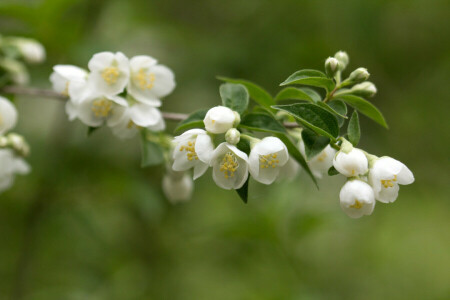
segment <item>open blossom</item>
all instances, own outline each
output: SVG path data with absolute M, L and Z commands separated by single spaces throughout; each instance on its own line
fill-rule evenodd
M 209 164 L 213 167 L 213 178 L 218 186 L 224 189 L 238 189 L 242 187 L 248 178 L 248 156 L 242 151 L 235 146 L 227 143 L 221 143 L 214 151 Z
M 204 124 L 207 131 L 215 134 L 219 134 L 227 132 L 231 128 L 232 128 L 236 120 L 236 115 L 234 111 L 227 107 L 223 106 L 217 106 L 210 109 L 207 113 L 204 119 Z
M 315 177 L 321 179 L 325 173 L 326 174 L 329 169 L 333 164 L 333 160 L 336 150 L 329 145 L 327 145 L 320 153 L 309 159 L 307 163 L 311 171 Z M 303 156 L 305 156 L 305 149 L 304 142 L 300 140 L 300 145 L 299 149 Z
M 83 69 L 76 66 L 70 65 L 57 65 L 53 67 L 53 72 L 50 76 L 50 80 L 53 86 L 53 90 L 66 96 L 69 96 L 69 88 L 70 82 L 75 81 L 79 81 L 83 82 L 87 80 L 88 75 L 87 71 Z
M 214 147 L 213 141 L 206 131 L 199 129 L 192 129 L 185 132 L 181 135 L 174 138 L 175 148 L 174 146 L 173 156 L 174 162 L 172 167 L 174 171 L 185 171 L 191 168 L 194 168 L 194 179 L 196 179 L 204 174 L 209 166 Z
M 173 204 L 183 202 L 190 200 L 193 192 L 194 186 L 192 178 L 187 173 L 183 172 L 175 172 L 171 171 L 164 175 L 162 182 L 163 191 L 168 200 Z
M 369 173 L 369 182 L 372 186 L 375 192 L 375 198 L 381 202 L 386 203 L 394 202 L 398 196 L 399 188 L 399 184 L 406 185 L 413 183 L 414 179 L 413 173 L 401 162 L 390 157 L 381 157 L 375 161 Z
M 171 93 L 175 87 L 174 73 L 168 68 L 166 66 L 157 64 L 157 60 L 149 56 L 140 55 L 142 56 L 136 56 L 130 59 L 130 78 L 127 89 L 128 93 L 138 101 L 147 104 L 155 106 L 161 106 L 161 98 Z
M 289 154 L 287 148 L 281 140 L 275 137 L 267 137 L 255 144 L 251 150 L 249 157 L 249 169 L 250 173 L 255 180 L 264 184 L 272 184 L 278 176 L 282 167 L 286 164 L 289 158 Z
M 8 131 L 14 127 L 15 127 L 17 120 L 17 111 L 15 107 L 9 100 L 5 98 L 0 96 L 0 134 L 3 134 Z
M 88 80 L 90 85 L 92 85 L 99 94 L 110 95 L 115 95 L 121 93 L 128 84 L 130 70 L 129 69 L 129 62 L 127 57 L 121 52 L 114 53 L 110 52 L 102 52 L 94 55 L 88 63 L 88 67 L 91 72 Z
M 17 174 L 25 175 L 30 172 L 30 168 L 28 164 L 21 158 L 15 155 L 11 149 L 0 149 L 0 192 L 1 192 L 11 187 L 14 182 L 15 176 Z
M 359 218 L 365 215 L 369 215 L 373 212 L 375 205 L 374 191 L 370 185 L 360 180 L 348 180 L 341 189 L 340 194 L 340 205 L 342 209 L 349 217 L 354 218 Z
M 337 171 L 345 176 L 350 177 L 362 175 L 368 173 L 368 161 L 366 156 L 362 150 L 356 148 L 352 148 L 347 154 L 342 150 L 337 153 L 333 161 L 333 165 Z
M 280 173 L 278 179 L 282 179 L 293 180 L 299 173 L 301 169 L 299 164 L 291 155 L 285 165 L 281 168 Z

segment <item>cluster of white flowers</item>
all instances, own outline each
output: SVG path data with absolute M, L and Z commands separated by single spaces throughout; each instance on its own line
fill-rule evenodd
M 216 184 L 223 189 L 240 189 L 248 179 L 249 174 L 257 181 L 264 184 L 272 184 L 280 174 L 291 176 L 296 174 L 299 167 L 297 163 L 291 159 L 284 143 L 276 137 L 266 137 L 261 140 L 243 135 L 235 128 L 240 122 L 239 114 L 224 106 L 218 106 L 209 110 L 204 119 L 205 130 L 201 129 L 191 129 L 174 138 L 173 163 L 172 170 L 180 172 L 193 168 L 193 178 L 196 179 L 203 175 L 209 167 L 212 167 L 212 177 Z M 251 149 L 249 155 L 236 147 L 241 138 L 248 139 Z M 216 146 L 214 142 L 215 136 L 225 134 L 225 141 Z
M 0 193 L 12 186 L 16 174 L 26 174 L 30 172 L 30 168 L 29 166 L 22 157 L 27 155 L 29 151 L 29 148 L 22 136 L 12 133 L 7 134 L 7 132 L 14 128 L 17 122 L 17 111 L 13 104 L 7 99 L 0 96 Z
M 175 87 L 174 74 L 170 69 L 157 63 L 155 59 L 149 56 L 136 56 L 129 59 L 122 53 L 102 52 L 94 55 L 88 63 L 88 71 L 72 65 L 55 65 L 50 78 L 54 90 L 70 98 L 65 107 L 70 120 L 78 119 L 85 124 L 91 127 L 98 127 L 105 124 L 110 127 L 113 133 L 120 138 L 129 138 L 134 136 L 140 128 L 146 128 L 153 131 L 160 131 L 165 129 L 165 123 L 160 111 L 161 99 L 171 93 Z
M 337 152 L 333 160 L 333 167 L 340 173 L 349 179 L 342 188 L 340 192 L 340 203 L 341 207 L 346 214 L 353 218 L 358 218 L 364 215 L 369 215 L 373 212 L 375 205 L 375 200 L 385 203 L 389 203 L 393 202 L 397 199 L 399 190 L 399 185 L 407 185 L 414 182 L 414 177 L 411 171 L 401 162 L 390 157 L 385 156 L 380 158 L 353 147 L 348 141 L 343 140 L 340 151 Z

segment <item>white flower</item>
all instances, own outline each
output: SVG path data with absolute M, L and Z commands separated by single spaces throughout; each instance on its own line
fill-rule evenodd
M 375 192 L 375 198 L 381 202 L 386 203 L 394 202 L 398 196 L 399 188 L 399 184 L 406 185 L 413 183 L 414 179 L 413 173 L 401 162 L 390 157 L 381 157 L 375 161 L 375 162 L 369 173 L 369 182 L 372 186 Z
M 227 143 L 221 143 L 213 152 L 210 164 L 213 168 L 213 178 L 218 186 L 224 189 L 238 189 L 242 187 L 248 178 L 248 156 L 235 146 Z
M 357 148 L 353 148 L 347 153 L 343 152 L 342 150 L 337 153 L 333 160 L 333 165 L 337 171 L 347 177 L 357 176 L 365 174 L 368 172 L 368 162 L 367 158 L 364 153 L 364 152 Z
M 14 105 L 7 99 L 1 96 L 0 97 L 0 134 L 3 134 L 11 129 L 16 126 L 17 120 L 17 111 Z
M 327 145 L 320 153 L 309 159 L 307 163 L 311 171 L 315 177 L 321 179 L 323 175 L 327 173 L 329 169 L 333 164 L 333 158 L 336 152 L 337 151 L 330 146 L 331 145 Z M 305 152 L 305 146 L 303 141 L 301 139 L 299 149 L 303 156 L 306 157 Z
M 163 191 L 168 200 L 173 204 L 190 200 L 192 195 L 194 186 L 192 178 L 187 174 L 183 172 L 172 172 L 164 175 L 162 182 Z
M 57 65 L 53 67 L 53 72 L 50 76 L 50 80 L 53 86 L 53 90 L 66 96 L 69 96 L 69 86 L 71 81 L 79 81 L 84 82 L 87 78 L 88 74 L 86 70 L 83 69 L 76 66 L 70 65 Z
M 281 140 L 275 137 L 267 137 L 255 144 L 251 150 L 249 157 L 249 169 L 250 173 L 255 180 L 264 184 L 272 184 L 278 176 L 282 167 L 286 164 L 289 158 L 289 154 L 287 148 Z
M 371 186 L 364 182 L 360 180 L 350 180 L 345 183 L 340 192 L 340 205 L 342 209 L 349 217 L 354 218 L 359 218 L 364 215 L 368 215 L 372 214 L 375 205 L 374 192 Z
M 69 115 L 69 119 L 78 118 L 85 124 L 92 127 L 97 127 L 102 125 L 106 122 L 110 126 L 114 126 L 121 119 L 128 104 L 124 98 L 117 96 L 106 96 L 90 95 L 89 97 L 76 101 L 69 101 L 66 105 L 66 111 Z
M 135 136 L 140 128 L 146 128 L 152 131 L 161 131 L 165 129 L 165 123 L 161 112 L 156 108 L 152 106 L 141 103 L 136 103 L 130 106 L 125 107 L 121 113 L 113 116 L 107 125 L 111 128 L 113 134 L 122 139 L 127 139 Z
M 46 54 L 45 49 L 42 44 L 33 39 L 22 38 L 18 39 L 16 44 L 20 52 L 24 58 L 26 62 L 31 63 L 39 63 L 44 61 L 46 57 Z
M 0 149 L 0 192 L 1 192 L 11 187 L 14 181 L 16 173 L 22 175 L 26 174 L 30 172 L 30 168 L 28 164 L 21 158 L 16 156 L 11 149 Z
M 227 132 L 231 128 L 232 128 L 236 120 L 236 113 L 227 107 L 221 106 L 217 106 L 210 109 L 207 113 L 204 119 L 204 124 L 207 131 L 215 134 L 219 134 Z
M 192 129 L 185 132 L 181 135 L 174 138 L 175 147 L 173 153 L 174 162 L 172 167 L 174 171 L 185 171 L 191 168 L 194 168 L 194 179 L 196 179 L 205 173 L 209 165 L 214 149 L 214 145 L 212 139 L 207 133 L 207 132 L 201 129 Z
M 161 98 L 171 93 L 175 87 L 174 73 L 168 68 L 166 66 L 157 64 L 157 60 L 149 56 L 142 56 L 144 55 L 131 58 L 130 63 L 130 78 L 127 89 L 128 93 L 136 99 L 136 100 L 146 104 L 157 106 L 161 106 Z
M 284 179 L 291 180 L 295 178 L 301 170 L 299 164 L 291 155 L 285 165 L 281 168 L 280 173 L 278 179 Z
M 92 85 L 99 94 L 110 95 L 115 95 L 121 93 L 128 83 L 130 70 L 129 69 L 129 62 L 127 57 L 121 52 L 114 53 L 110 52 L 102 52 L 94 55 L 88 63 L 88 67 L 91 72 L 88 80 L 90 85 Z

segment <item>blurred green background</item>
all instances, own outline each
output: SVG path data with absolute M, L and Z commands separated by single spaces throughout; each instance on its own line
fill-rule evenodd
M 378 203 L 372 216 L 356 220 L 350 219 L 340 210 L 338 196 L 344 178 L 333 177 L 322 180 L 318 192 L 304 174 L 295 180 L 267 187 L 251 182 L 249 203 L 245 206 L 234 192 L 215 187 L 210 175 L 197 179 L 195 195 L 190 203 L 172 206 L 162 196 L 160 185 L 163 168 L 140 169 L 139 141 L 121 142 L 103 128 L 87 139 L 85 125 L 67 121 L 63 104 L 55 100 L 24 97 L 16 99 L 21 119 L 16 131 L 26 136 L 32 146 L 32 174 L 18 179 L 14 187 L 0 196 L 0 299 L 284 299 L 450 299 L 449 166 L 449 83 L 450 57 L 449 20 L 450 2 L 442 0 L 365 1 L 233 0 L 229 1 L 61 0 L 32 1 L 2 0 L 0 4 L 0 32 L 5 35 L 21 35 L 36 38 L 46 46 L 48 59 L 44 65 L 31 67 L 32 85 L 49 89 L 48 77 L 54 64 L 69 63 L 85 67 L 92 54 L 101 51 L 122 51 L 129 57 L 139 54 L 152 55 L 175 71 L 178 87 L 164 102 L 164 111 L 188 112 L 219 104 L 217 75 L 249 79 L 260 84 L 274 95 L 278 90 L 278 84 L 299 68 L 322 68 L 325 58 L 342 49 L 350 54 L 350 70 L 362 66 L 368 68 L 379 91 L 373 101 L 384 113 L 390 126 L 388 132 L 362 116 L 362 148 L 377 155 L 388 155 L 403 161 L 415 173 L 416 183 L 401 188 L 399 199 L 389 206 Z

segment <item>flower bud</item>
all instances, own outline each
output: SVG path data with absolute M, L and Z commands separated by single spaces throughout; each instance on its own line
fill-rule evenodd
M 14 105 L 7 99 L 1 96 L 0 97 L 0 121 L 1 119 L 0 126 L 0 134 L 3 134 L 8 131 L 12 129 L 16 125 L 18 116 L 17 111 Z
M 31 64 L 43 62 L 45 60 L 46 56 L 45 48 L 40 43 L 33 39 L 23 38 L 21 38 L 17 40 L 16 45 L 24 58 L 26 62 L 31 63 Z
M 367 81 L 356 85 L 351 88 L 352 93 L 355 94 L 365 97 L 371 97 L 375 95 L 377 91 L 377 89 L 375 85 L 371 82 Z
M 233 128 L 232 128 L 228 130 L 225 135 L 225 140 L 226 138 L 227 143 L 234 145 L 236 145 L 240 140 L 240 133 L 237 129 Z
M 329 77 L 333 77 L 339 69 L 339 60 L 333 57 L 330 57 L 326 59 L 325 64 L 325 70 L 327 74 Z
M 339 62 L 339 67 L 341 71 L 345 69 L 347 66 L 349 62 L 349 57 L 347 53 L 343 51 L 339 51 L 335 54 L 334 58 L 336 58 Z
M 14 150 L 22 156 L 27 156 L 29 153 L 29 146 L 28 144 L 22 136 L 14 133 L 10 133 L 7 137 L 8 143 L 13 149 Z
M 224 133 L 234 126 L 236 122 L 240 121 L 240 117 L 237 117 L 237 113 L 231 110 L 230 108 L 222 106 L 217 106 L 210 109 L 207 113 L 204 119 L 204 124 L 207 131 L 215 134 L 219 134 Z
M 168 200 L 173 204 L 190 200 L 194 187 L 192 178 L 186 173 L 180 172 L 172 172 L 166 174 L 163 178 L 162 185 L 163 191 Z
M 366 68 L 358 68 L 351 73 L 349 77 L 349 80 L 356 83 L 362 82 L 368 79 L 370 75 Z

